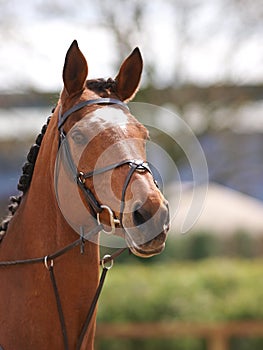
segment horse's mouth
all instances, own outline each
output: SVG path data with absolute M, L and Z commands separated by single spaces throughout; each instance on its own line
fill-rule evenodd
M 165 205 L 159 206 L 158 210 L 153 214 L 149 210 L 147 211 L 141 206 L 137 210 L 135 206 L 132 215 L 128 215 L 124 217 L 123 224 L 124 237 L 128 246 L 133 254 L 137 256 L 147 258 L 159 254 L 164 250 L 167 237 L 170 225 L 169 212 L 166 202 Z
M 159 254 L 164 250 L 165 246 L 165 241 L 160 247 L 153 249 L 148 250 L 140 248 L 139 246 L 134 245 L 129 247 L 131 252 L 135 255 L 139 257 L 146 258 L 154 256 Z
M 161 233 L 157 237 L 146 243 L 142 244 L 137 244 L 132 238 L 129 234 L 126 234 L 126 241 L 128 245 L 131 252 L 135 255 L 139 257 L 146 258 L 154 256 L 159 254 L 162 253 L 165 248 L 166 234 L 165 232 Z

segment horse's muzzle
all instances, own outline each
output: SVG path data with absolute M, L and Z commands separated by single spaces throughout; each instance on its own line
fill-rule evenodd
M 164 201 L 157 209 L 153 210 L 153 207 L 147 205 L 147 201 L 144 205 L 135 204 L 134 209 L 132 213 L 133 227 L 126 228 L 126 240 L 129 245 L 131 251 L 136 255 L 143 257 L 150 257 L 160 253 L 164 250 L 165 246 L 165 242 L 167 238 L 167 234 L 169 229 L 169 223 L 170 219 L 169 214 L 169 209 L 167 201 Z

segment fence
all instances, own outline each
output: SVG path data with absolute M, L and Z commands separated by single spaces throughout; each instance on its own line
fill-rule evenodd
M 208 350 L 228 350 L 228 345 L 230 337 L 263 337 L 263 321 L 261 322 L 234 322 L 210 324 L 188 323 L 173 322 L 169 323 L 161 323 L 119 324 L 107 324 L 99 323 L 97 326 L 97 338 L 116 338 L 137 339 L 162 338 L 160 339 L 169 338 L 182 338 L 193 337 L 206 339 Z

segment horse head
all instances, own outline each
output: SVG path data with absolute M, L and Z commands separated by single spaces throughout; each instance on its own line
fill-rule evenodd
M 115 79 L 95 79 L 87 80 L 88 72 L 88 66 L 85 58 L 80 50 L 75 40 L 67 51 L 63 72 L 64 87 L 61 94 L 59 107 L 59 129 L 62 140 L 67 134 L 67 142 L 70 155 L 74 164 L 75 155 L 81 151 L 78 161 L 74 166 L 81 199 L 88 212 L 104 226 L 106 232 L 109 231 L 125 239 L 130 249 L 135 255 L 143 257 L 150 257 L 163 251 L 169 227 L 169 216 L 168 203 L 157 186 L 150 168 L 146 160 L 146 142 L 149 137 L 147 129 L 130 113 L 126 104 L 136 93 L 140 80 L 143 64 L 140 52 L 137 47 L 123 62 Z

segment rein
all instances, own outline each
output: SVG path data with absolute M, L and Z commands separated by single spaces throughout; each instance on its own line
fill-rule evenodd
M 124 229 L 122 222 L 125 204 L 125 194 L 131 179 L 133 175 L 136 171 L 141 173 L 148 172 L 153 175 L 148 163 L 142 160 L 134 159 L 124 160 L 86 173 L 78 172 L 71 155 L 70 149 L 66 139 L 66 135 L 63 130 L 63 126 L 70 115 L 86 106 L 95 105 L 103 105 L 114 104 L 119 105 L 129 111 L 128 106 L 120 100 L 109 98 L 101 98 L 97 99 L 84 101 L 74 106 L 62 114 L 61 107 L 59 112 L 58 127 L 60 135 L 60 146 L 65 145 L 66 158 L 71 171 L 77 184 L 83 193 L 96 222 L 96 226 L 92 230 L 85 234 L 81 234 L 80 238 L 63 248 L 51 254 L 41 257 L 10 261 L 0 261 L 0 267 L 11 267 L 9 266 L 43 263 L 45 267 L 49 272 L 50 278 L 55 296 L 63 340 L 65 350 L 69 350 L 68 338 L 64 316 L 54 271 L 54 261 L 59 257 L 63 255 L 75 247 L 80 246 L 80 253 L 83 254 L 85 241 L 86 240 L 102 231 L 108 234 L 113 234 L 117 225 Z M 118 219 L 109 206 L 98 203 L 91 190 L 85 185 L 86 179 L 90 178 L 94 176 L 120 167 L 126 165 L 130 167 L 123 186 L 121 198 L 120 211 L 120 216 Z M 123 248 L 110 255 L 106 255 L 99 261 L 102 268 L 99 284 L 91 304 L 78 339 L 76 350 L 80 350 L 83 342 L 84 337 L 88 328 L 95 310 L 108 270 L 113 266 L 113 262 L 115 258 L 124 252 L 128 248 Z M 103 210 L 107 210 L 109 214 L 111 230 L 106 232 L 103 225 L 100 221 L 100 214 Z
M 81 254 L 83 254 L 85 241 L 94 235 L 99 233 L 103 228 L 101 224 L 100 224 L 83 236 L 61 249 L 49 255 L 42 257 L 21 260 L 5 261 L 0 261 L 0 267 L 8 267 L 16 265 L 23 265 L 30 264 L 43 263 L 45 267 L 49 272 L 49 274 L 53 289 L 56 301 L 58 314 L 60 322 L 61 330 L 63 338 L 64 348 L 65 350 L 69 350 L 67 330 L 59 292 L 56 281 L 54 269 L 54 260 L 68 252 L 79 245 Z M 78 339 L 76 350 L 80 350 L 82 345 L 83 340 L 93 315 L 102 289 L 104 284 L 107 273 L 112 267 L 115 259 L 124 252 L 128 248 L 123 248 L 118 250 L 111 255 L 106 255 L 100 260 L 100 264 L 102 267 L 102 271 L 99 283 L 85 320 L 83 324 L 81 332 Z

